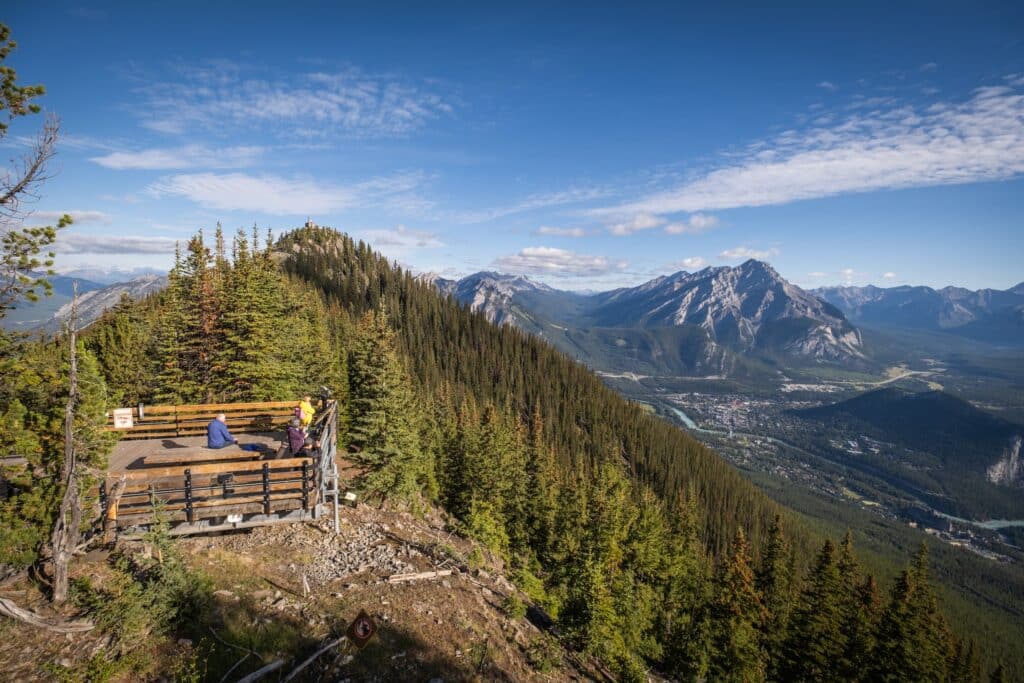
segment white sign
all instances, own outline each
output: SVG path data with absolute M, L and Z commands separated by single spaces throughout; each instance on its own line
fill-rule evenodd
M 129 429 L 133 427 L 132 408 L 119 408 L 113 410 L 114 429 Z

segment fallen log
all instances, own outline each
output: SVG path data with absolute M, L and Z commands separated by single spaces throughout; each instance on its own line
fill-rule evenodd
M 399 583 L 425 579 L 437 578 L 450 575 L 454 572 L 451 570 L 437 570 L 425 572 L 415 573 L 396 574 L 388 577 L 388 583 Z
M 325 652 L 337 646 L 347 639 L 347 636 L 342 636 L 337 639 L 330 642 L 323 646 L 294 669 L 288 676 L 283 679 L 282 683 L 287 683 L 292 680 L 303 670 Z
M 252 683 L 260 679 L 265 675 L 274 671 L 280 668 L 284 665 L 284 660 L 276 660 L 241 679 L 236 683 Z
M 20 607 L 13 602 L 4 598 L 0 598 L 0 614 L 36 627 L 59 633 L 77 633 L 89 631 L 94 628 L 94 624 L 85 620 L 67 621 L 61 619 L 45 617 L 34 612 Z

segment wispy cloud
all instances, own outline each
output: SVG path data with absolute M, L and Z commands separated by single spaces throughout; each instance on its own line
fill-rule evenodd
M 117 170 L 174 170 L 194 168 L 222 169 L 247 167 L 255 163 L 263 153 L 264 148 L 256 146 L 242 146 L 219 148 L 211 148 L 201 145 L 187 145 L 174 148 L 153 148 L 134 151 L 119 151 L 96 157 L 91 157 L 92 161 L 104 167 Z
M 896 279 L 898 275 L 894 272 L 889 271 L 891 272 L 885 272 L 882 277 L 886 280 L 890 280 L 891 281 Z
M 839 88 L 835 83 L 825 80 L 818 83 L 817 86 L 820 88 L 833 92 L 837 91 Z
M 674 222 L 666 225 L 664 231 L 669 234 L 699 234 L 712 229 L 718 226 L 719 222 L 718 218 L 712 215 L 698 213 L 691 215 L 687 220 Z
M 979 88 L 963 102 L 938 102 L 916 108 L 887 98 L 868 104 L 867 99 L 856 100 L 850 114 L 825 125 L 788 131 L 773 139 L 752 144 L 727 165 L 698 176 L 672 190 L 653 193 L 636 201 L 590 211 L 591 216 L 627 217 L 641 212 L 657 215 L 771 205 L 848 193 L 1007 179 L 1024 173 L 1024 97 L 1010 85 Z
M 469 224 L 485 223 L 508 216 L 540 209 L 544 209 L 559 206 L 568 206 L 579 204 L 606 196 L 609 192 L 603 188 L 591 187 L 579 187 L 560 191 L 532 194 L 519 201 L 502 206 L 475 210 L 449 212 L 440 217 L 453 222 Z
M 196 64 L 180 64 L 160 82 L 142 82 L 136 89 L 143 99 L 137 109 L 144 126 L 159 132 L 175 134 L 258 128 L 263 131 L 288 135 L 376 137 L 403 136 L 423 127 L 430 121 L 453 114 L 457 98 L 439 88 L 436 82 L 418 81 L 394 75 L 370 74 L 357 68 L 301 73 L 287 78 L 271 79 L 251 75 L 246 65 L 225 61 Z
M 276 215 L 296 215 L 319 214 L 360 206 L 375 206 L 386 200 L 398 199 L 401 203 L 422 181 L 422 173 L 408 173 L 382 177 L 347 185 L 322 183 L 308 178 L 288 177 L 265 175 L 199 173 L 168 176 L 150 185 L 149 191 L 158 196 L 166 195 L 183 197 L 208 208 L 233 211 L 255 211 Z
M 776 248 L 770 248 L 766 250 L 758 250 L 749 248 L 745 246 L 741 246 L 729 249 L 720 252 L 719 258 L 725 260 L 742 260 L 753 259 L 762 260 L 776 256 L 781 252 Z
M 105 212 L 93 210 L 80 210 L 70 209 L 65 211 L 37 211 L 32 213 L 26 221 L 30 223 L 34 223 L 53 224 L 66 214 L 71 216 L 75 224 L 92 223 L 110 223 L 110 216 Z
M 625 236 L 640 231 L 654 228 L 665 224 L 665 219 L 647 212 L 641 212 L 636 214 L 630 219 L 612 224 L 608 228 L 609 233 L 618 236 Z
M 585 276 L 589 277 L 603 275 L 616 271 L 624 270 L 629 264 L 625 261 L 610 261 L 607 257 L 579 254 L 572 251 L 548 247 L 528 247 L 514 254 L 495 259 L 494 266 L 502 271 L 521 274 L 572 277 Z
M 586 232 L 583 228 L 577 227 L 572 227 L 566 228 L 547 226 L 541 226 L 532 233 L 538 235 L 555 236 L 575 238 L 580 238 L 585 236 Z
M 57 252 L 67 254 L 169 254 L 174 252 L 176 240 L 170 238 L 114 235 L 90 235 L 74 233 L 60 233 L 56 245 Z

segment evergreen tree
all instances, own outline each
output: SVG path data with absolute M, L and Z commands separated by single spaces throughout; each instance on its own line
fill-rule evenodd
M 755 585 L 755 579 L 746 539 L 742 530 L 738 530 L 728 556 L 720 564 L 716 573 L 714 591 L 710 608 L 711 628 L 711 655 L 709 665 L 709 679 L 719 681 L 734 681 L 738 683 L 748 683 L 765 680 L 766 676 L 764 653 L 760 646 L 759 632 L 765 619 L 765 611 Z
M 761 555 L 761 562 L 757 575 L 756 586 L 761 596 L 767 614 L 762 633 L 762 644 L 767 656 L 767 672 L 769 680 L 778 680 L 782 669 L 784 640 L 786 636 L 793 599 L 792 586 L 792 576 L 790 570 L 791 550 L 783 531 L 781 515 L 776 515 L 770 527 Z
M 937 602 L 929 582 L 926 547 L 922 546 L 914 565 L 902 573 L 892 588 L 889 604 L 879 622 L 876 637 L 876 645 L 872 658 L 871 679 L 886 682 L 904 681 L 917 682 L 946 680 L 953 645 L 951 635 L 937 608 Z
M 526 469 L 528 490 L 530 494 L 530 503 L 527 507 L 527 522 L 530 545 L 543 561 L 547 563 L 557 505 L 557 473 L 554 453 L 545 441 L 543 431 L 543 418 L 539 405 L 535 404 L 531 416 L 528 436 Z
M 369 312 L 361 321 L 349 358 L 349 385 L 351 422 L 348 435 L 353 460 L 364 469 L 360 484 L 370 497 L 379 497 L 382 501 L 391 498 L 410 501 L 418 491 L 423 472 L 423 459 L 418 438 L 418 416 L 409 379 L 395 350 L 393 335 L 383 312 L 379 316 Z
M 827 540 L 820 551 L 805 582 L 805 586 L 792 614 L 788 636 L 784 648 L 784 662 L 781 678 L 788 681 L 817 681 L 841 679 L 842 658 L 846 650 L 847 643 L 843 631 L 843 625 L 845 593 L 832 542 Z

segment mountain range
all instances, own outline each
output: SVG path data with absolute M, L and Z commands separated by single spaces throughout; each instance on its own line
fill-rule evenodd
M 1017 346 L 1024 344 L 1024 281 L 1016 286 L 1007 290 L 983 289 L 974 291 L 957 287 L 933 288 L 922 286 L 901 286 L 892 288 L 840 286 L 815 289 L 812 293 L 843 311 L 850 320 L 863 325 L 881 325 L 943 332 L 1000 345 Z
M 567 353 L 600 369 L 639 372 L 730 374 L 743 371 L 745 359 L 784 359 L 788 362 L 856 364 L 864 360 L 862 336 L 837 307 L 784 280 L 770 265 L 754 259 L 735 267 L 706 268 L 694 273 L 683 271 L 650 280 L 640 286 L 586 294 L 558 290 L 524 277 L 482 271 L 457 281 L 422 275 L 440 290 L 499 324 L 510 324 L 543 337 Z
M 101 317 L 104 311 L 118 303 L 124 294 L 138 300 L 161 289 L 166 285 L 167 279 L 166 275 L 146 274 L 128 281 L 108 285 L 76 277 L 62 276 L 52 276 L 48 278 L 53 286 L 53 294 L 49 297 L 42 297 L 36 302 L 25 302 L 8 312 L 0 322 L 6 329 L 57 331 L 70 316 L 75 284 L 78 292 L 78 319 L 80 328 Z

